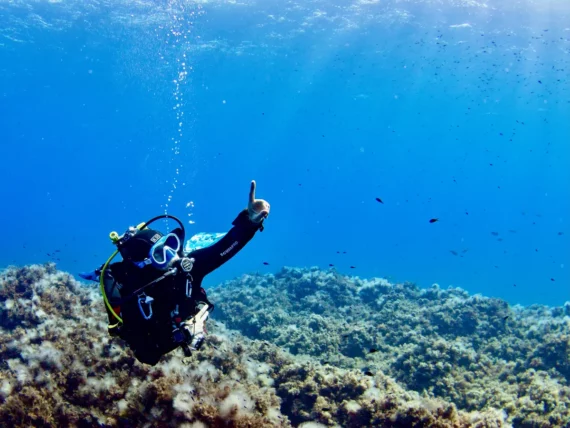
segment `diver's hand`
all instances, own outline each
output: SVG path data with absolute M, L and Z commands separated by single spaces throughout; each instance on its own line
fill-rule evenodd
M 196 315 L 183 323 L 183 327 L 187 332 L 191 341 L 188 344 L 190 351 L 198 351 L 201 347 L 205 340 L 205 321 L 207 320 L 209 313 L 209 305 L 205 304 Z
M 262 199 L 255 199 L 255 194 L 256 184 L 255 180 L 252 180 L 249 194 L 248 213 L 250 221 L 255 223 L 259 223 L 263 221 L 269 214 L 270 210 L 270 204 Z

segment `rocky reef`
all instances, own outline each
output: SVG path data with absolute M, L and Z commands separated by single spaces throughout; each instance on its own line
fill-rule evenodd
M 306 354 L 324 367 L 331 366 L 359 371 L 370 376 L 387 375 L 408 391 L 415 391 L 423 396 L 443 400 L 465 411 L 488 411 L 495 409 L 505 413 L 507 423 L 522 427 L 568 426 L 570 422 L 570 389 L 568 385 L 570 374 L 570 304 L 553 308 L 540 306 L 512 307 L 502 300 L 473 295 L 457 288 L 441 289 L 437 284 L 428 289 L 421 289 L 411 283 L 393 284 L 378 278 L 368 280 L 340 275 L 333 270 L 283 268 L 277 275 L 246 276 L 213 288 L 210 297 L 219 304 L 216 318 L 250 338 L 268 341 L 296 355 Z
M 0 423 L 6 426 L 81 426 L 280 427 L 365 426 L 408 427 L 556 427 L 570 424 L 569 351 L 570 307 L 511 307 L 501 300 L 472 296 L 460 289 L 441 290 L 436 286 L 424 291 L 411 284 L 392 284 L 382 279 L 365 280 L 318 269 L 284 268 L 278 275 L 246 275 L 208 290 L 217 307 L 209 322 L 208 342 L 186 363 L 180 350 L 168 354 L 154 368 L 139 363 L 120 339 L 108 337 L 103 302 L 96 286 L 81 283 L 51 264 L 6 268 L 0 275 Z

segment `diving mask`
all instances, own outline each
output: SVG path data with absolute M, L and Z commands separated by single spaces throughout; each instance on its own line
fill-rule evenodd
M 143 267 L 149 264 L 158 269 L 163 270 L 169 267 L 173 261 L 179 258 L 178 253 L 181 247 L 181 243 L 179 238 L 175 233 L 170 233 L 164 236 L 163 236 L 154 244 L 152 246 L 146 259 L 135 264 L 139 267 Z

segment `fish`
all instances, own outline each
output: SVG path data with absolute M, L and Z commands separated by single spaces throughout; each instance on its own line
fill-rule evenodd
M 504 315 L 503 320 L 505 320 L 506 321 L 509 317 L 509 315 L 505 316 Z
M 369 353 L 373 353 L 378 352 L 378 349 L 374 348 L 370 348 Z
M 351 269 L 357 268 L 354 266 L 350 266 Z
M 368 376 L 373 376 L 374 374 L 370 371 L 366 370 L 368 371 L 364 371 L 364 374 Z
M 384 204 L 384 203 L 381 198 L 377 197 L 376 196 L 375 200 L 380 203 Z
M 453 250 L 449 250 L 450 253 L 456 256 L 458 255 L 458 252 Z
M 429 223 L 434 223 L 440 220 L 438 219 L 440 218 L 433 218 L 429 220 Z
M 269 265 L 269 263 L 267 262 L 263 262 L 264 265 Z
M 497 232 L 492 231 L 491 233 L 490 231 L 491 235 L 495 236 L 499 236 L 499 233 Z

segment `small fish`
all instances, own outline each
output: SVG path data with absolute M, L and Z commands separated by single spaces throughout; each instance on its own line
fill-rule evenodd
M 329 267 L 334 267 L 334 264 L 329 264 Z
M 557 235 L 559 236 L 561 236 L 565 233 L 563 232 L 558 232 Z
M 509 317 L 509 315 L 505 316 L 504 315 L 503 320 L 506 321 Z
M 450 253 L 456 256 L 458 256 L 458 252 L 453 250 L 449 250 Z
M 378 349 L 374 348 L 370 348 L 369 353 L 373 353 L 378 352 Z
M 384 203 L 381 198 L 377 197 L 376 196 L 375 200 L 380 203 L 384 204 Z
M 269 263 L 267 262 L 263 262 L 264 265 L 269 265 Z
M 492 231 L 491 233 L 490 231 L 491 235 L 495 236 L 499 236 L 499 233 L 497 232 Z
M 513 284 L 514 287 L 516 287 L 516 284 Z
M 429 223 L 434 223 L 440 220 L 438 219 L 440 218 L 433 218 L 429 220 Z
M 555 282 L 555 279 L 554 278 L 550 278 L 551 281 L 554 282 Z
M 374 374 L 370 371 L 366 370 L 368 371 L 364 371 L 364 374 L 368 376 L 373 376 Z
M 357 268 L 354 266 L 350 266 L 351 269 Z
M 329 411 L 332 409 L 330 408 L 322 408 L 323 411 Z

